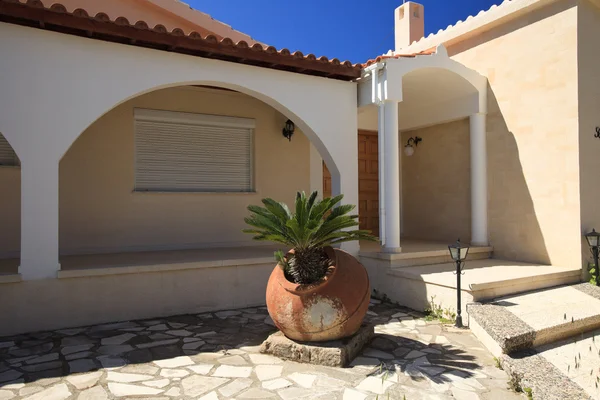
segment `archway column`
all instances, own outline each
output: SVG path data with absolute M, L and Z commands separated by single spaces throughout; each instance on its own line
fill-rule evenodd
M 383 217 L 385 220 L 385 234 L 384 251 L 388 253 L 397 253 L 401 252 L 400 232 L 401 206 L 401 181 L 399 141 L 399 131 L 398 108 L 399 102 L 395 100 L 385 100 L 384 105 L 383 132 L 379 133 L 380 138 L 382 135 L 385 144 L 384 149 L 384 161 L 383 166 L 384 174 L 384 178 L 382 183 L 385 203 L 385 214 Z
M 59 260 L 59 165 L 56 159 L 36 157 L 24 160 L 21 166 L 21 263 L 18 269 L 24 280 L 35 280 L 55 278 L 60 267 Z
M 485 246 L 489 245 L 488 232 L 487 195 L 487 159 L 486 136 L 486 113 L 475 113 L 470 116 L 470 152 L 471 186 L 471 245 Z

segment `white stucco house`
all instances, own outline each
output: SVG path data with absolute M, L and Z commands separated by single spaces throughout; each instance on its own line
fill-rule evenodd
M 396 49 L 361 65 L 268 46 L 174 0 L 116 1 L 38 1 L 0 0 L 0 186 L 2 190 L 0 255 L 0 335 L 89 324 L 264 304 L 265 283 L 273 266 L 272 247 L 257 245 L 241 232 L 247 206 L 267 196 L 290 203 L 299 190 L 345 195 L 344 202 L 358 205 L 362 225 L 380 236 L 380 246 L 344 245 L 368 267 L 373 287 L 406 305 L 424 309 L 430 295 L 452 296 L 454 285 L 445 245 L 458 237 L 471 244 L 472 269 L 464 295 L 476 299 L 581 280 L 588 255 L 580 234 L 600 222 L 594 173 L 600 160 L 593 151 L 600 143 L 590 133 L 596 125 L 600 96 L 592 46 L 600 37 L 600 11 L 596 2 L 585 0 L 512 0 L 424 39 L 424 7 L 409 1 L 395 12 Z M 288 119 L 296 125 L 290 141 L 281 133 Z

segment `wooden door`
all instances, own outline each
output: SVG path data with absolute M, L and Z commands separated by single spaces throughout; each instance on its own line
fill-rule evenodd
M 364 229 L 371 230 L 374 235 L 379 236 L 379 204 L 378 181 L 378 139 L 377 132 L 367 131 L 358 131 L 358 138 L 359 200 L 358 208 L 360 229 Z M 331 196 L 331 176 L 325 164 L 323 164 L 323 193 L 325 198 Z

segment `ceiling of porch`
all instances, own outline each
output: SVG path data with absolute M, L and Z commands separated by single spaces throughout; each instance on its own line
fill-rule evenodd
M 463 118 L 477 111 L 478 107 L 478 90 L 463 78 L 448 70 L 437 68 L 423 68 L 405 75 L 402 83 L 403 101 L 399 103 L 399 124 L 400 130 L 409 130 L 438 124 Z M 358 123 L 359 129 L 372 130 L 377 130 L 377 106 L 373 105 L 359 107 Z

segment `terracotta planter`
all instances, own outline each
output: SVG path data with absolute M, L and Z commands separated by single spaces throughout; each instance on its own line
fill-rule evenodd
M 370 298 L 370 285 L 368 275 L 364 267 L 351 255 L 341 250 L 328 248 L 327 253 L 334 262 L 334 267 L 322 283 L 315 285 L 299 285 L 286 280 L 282 267 L 276 266 L 271 275 L 267 285 L 266 298 L 268 311 L 276 326 L 290 339 L 301 341 L 325 341 L 338 339 L 352 335 L 358 331 L 368 309 Z

